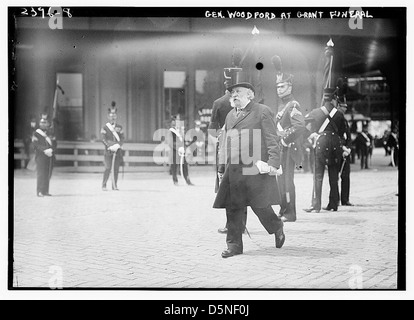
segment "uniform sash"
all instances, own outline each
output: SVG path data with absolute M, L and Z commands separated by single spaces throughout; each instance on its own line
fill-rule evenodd
M 45 138 L 45 139 L 50 146 L 52 146 L 52 143 L 50 137 L 47 136 L 45 132 L 40 129 L 37 129 L 36 132 Z
M 327 116 L 327 117 L 320 128 L 318 132 L 318 133 L 322 133 L 326 128 L 330 121 L 333 117 L 336 114 L 337 110 L 336 108 L 333 108 L 329 114 L 325 106 L 324 106 L 320 108 Z M 336 125 L 335 126 L 336 128 Z
M 369 137 L 363 132 L 361 132 L 362 136 L 365 138 L 367 142 L 371 143 L 371 141 Z
M 109 123 L 106 123 L 106 125 L 110 130 L 114 136 L 117 141 L 120 142 L 120 138 L 116 131 L 115 130 L 111 123 L 107 122 Z

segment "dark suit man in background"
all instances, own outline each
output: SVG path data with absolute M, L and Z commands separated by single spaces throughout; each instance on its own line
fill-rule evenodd
M 368 160 L 372 151 L 373 143 L 373 138 L 368 132 L 368 124 L 364 124 L 362 130 L 362 132 L 358 133 L 357 137 L 356 138 L 356 143 L 358 147 L 360 154 L 361 165 L 361 169 L 369 169 L 368 162 Z
M 220 150 L 220 164 L 218 172 L 223 177 L 213 206 L 213 208 L 226 208 L 227 224 L 228 229 L 226 238 L 227 250 L 222 252 L 222 257 L 226 258 L 243 253 L 242 235 L 244 227 L 242 219 L 247 206 L 251 207 L 269 234 L 275 234 L 276 247 L 281 248 L 285 241 L 285 235 L 283 231 L 283 223 L 270 206 L 280 204 L 280 193 L 276 178 L 267 173 L 275 173 L 280 174 L 280 154 L 274 114 L 269 107 L 252 101 L 254 97 L 254 87 L 249 83 L 239 83 L 227 88 L 231 91 L 235 109 L 229 112 L 226 118 L 224 137 Z

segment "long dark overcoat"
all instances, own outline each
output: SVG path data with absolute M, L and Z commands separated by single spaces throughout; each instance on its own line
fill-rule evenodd
M 276 176 L 265 174 L 260 174 L 255 164 L 257 160 L 261 160 L 276 168 L 280 167 L 280 151 L 279 147 L 274 114 L 268 106 L 251 101 L 241 113 L 237 116 L 235 110 L 230 111 L 226 118 L 224 142 L 220 149 L 220 157 L 221 165 L 225 165 L 225 172 L 217 194 L 213 207 L 216 208 L 239 208 L 247 206 L 262 208 L 268 207 L 270 205 L 276 205 L 281 202 L 281 198 Z

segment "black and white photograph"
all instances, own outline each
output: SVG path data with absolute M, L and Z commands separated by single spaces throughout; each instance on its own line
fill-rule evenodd
M 407 288 L 406 189 L 407 80 L 413 75 L 407 72 L 407 6 L 310 6 L 284 7 L 275 2 L 266 6 L 217 4 L 197 6 L 143 6 L 139 3 L 128 6 L 80 4 L 76 6 L 19 6 L 11 4 L 7 7 L 8 187 L 8 215 L 2 218 L 7 259 L 7 291 L 17 295 L 24 290 L 137 291 L 147 297 L 176 291 L 194 298 L 197 293 L 230 292 L 267 294 L 284 300 L 285 294 L 315 291 L 386 293 L 404 292 Z M 249 315 L 249 306 L 240 304 L 195 309 L 165 308 L 165 315 L 183 312 Z

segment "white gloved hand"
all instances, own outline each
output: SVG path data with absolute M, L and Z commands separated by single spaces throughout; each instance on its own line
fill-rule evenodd
M 318 135 L 318 133 L 314 132 L 308 137 L 308 139 L 312 139 L 312 140 L 316 138 Z
M 282 166 L 280 166 L 279 169 L 276 170 L 276 175 L 279 176 L 283 174 Z
M 53 153 L 53 149 L 49 148 L 45 150 L 44 151 L 45 155 L 49 157 L 52 157 Z
M 269 165 L 270 170 L 270 174 L 274 174 L 274 173 L 278 176 L 282 175 L 283 173 L 282 166 L 279 167 L 279 169 L 274 168 L 276 167 L 270 166 Z
M 343 156 L 344 158 L 348 156 L 351 152 L 351 149 L 344 146 L 342 148 L 344 152 L 343 151 Z
M 258 169 L 260 174 L 270 174 L 274 173 L 279 176 L 280 175 L 283 173 L 281 165 L 278 170 L 275 167 L 267 165 L 269 164 L 260 160 L 256 162 L 256 165 Z
M 113 145 L 109 147 L 108 146 L 108 150 L 112 151 L 113 152 L 117 152 L 117 151 L 120 147 L 120 145 L 119 144 L 115 144 Z
M 184 156 L 185 152 L 185 151 L 184 147 L 179 147 L 178 152 L 179 156 Z
M 260 174 L 266 174 L 270 173 L 271 168 L 267 163 L 260 160 L 258 160 L 255 164 L 258 169 Z

